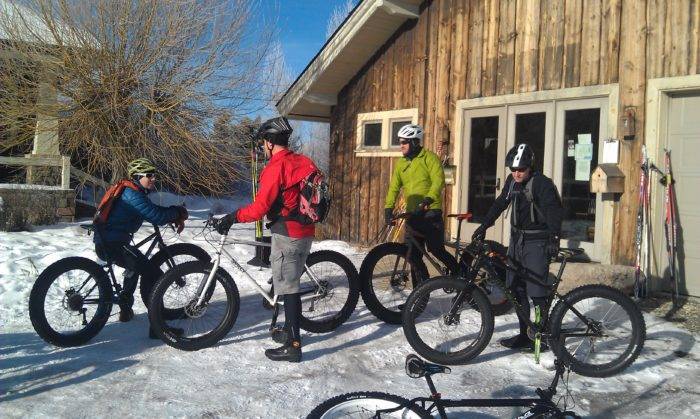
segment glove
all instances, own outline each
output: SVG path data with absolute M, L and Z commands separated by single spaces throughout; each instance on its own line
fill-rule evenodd
M 393 208 L 385 208 L 384 212 L 385 222 L 386 225 L 392 225 L 393 221 Z
M 434 201 L 432 198 L 428 197 L 424 197 L 424 199 L 419 203 L 417 208 L 417 212 L 425 212 L 427 211 Z
M 217 232 L 222 235 L 226 235 L 233 224 L 238 222 L 237 219 L 237 215 L 238 209 L 232 213 L 228 214 L 220 219 L 218 221 L 215 226 Z
M 479 241 L 484 240 L 488 226 L 484 225 L 486 224 L 481 224 L 474 232 L 472 236 L 472 241 Z
M 558 256 L 560 247 L 559 242 L 559 237 L 555 236 L 551 236 L 549 239 L 545 249 L 548 257 L 551 259 L 555 258 Z
M 185 222 L 189 217 L 187 209 L 183 206 L 172 206 L 169 208 L 173 208 L 177 210 L 178 214 L 173 223 L 177 227 L 175 231 L 179 234 L 184 230 Z

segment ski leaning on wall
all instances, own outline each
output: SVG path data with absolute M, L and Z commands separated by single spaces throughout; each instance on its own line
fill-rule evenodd
M 638 199 L 638 209 L 636 223 L 636 235 L 635 239 L 636 251 L 635 274 L 634 293 L 637 298 L 647 298 L 649 280 L 650 256 L 649 250 L 651 237 L 650 214 L 651 191 L 650 172 L 650 164 L 645 144 L 642 148 L 640 167 L 640 175 Z

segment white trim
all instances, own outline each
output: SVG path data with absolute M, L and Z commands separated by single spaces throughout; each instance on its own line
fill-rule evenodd
M 462 156 L 462 149 L 465 136 L 466 125 L 465 112 L 480 109 L 505 107 L 507 112 L 509 107 L 531 104 L 551 102 L 554 106 L 557 101 L 601 97 L 607 97 L 608 101 L 606 130 L 609 138 L 617 133 L 619 93 L 619 84 L 589 86 L 551 90 L 460 100 L 456 102 L 455 123 L 456 129 L 453 156 Z M 596 257 L 600 262 L 610 263 L 611 257 L 613 222 L 613 202 L 606 201 L 603 205 L 602 242 L 600 246 L 601 251 Z M 453 191 L 450 209 L 453 214 L 460 211 L 460 203 L 464 201 L 463 188 L 458 186 Z M 458 157 L 454 157 L 452 163 L 456 166 L 455 175 L 455 185 L 462 185 L 463 171 L 461 167 L 462 160 Z M 544 172 L 551 174 L 553 165 L 553 150 L 545 151 Z M 548 133 L 551 129 L 552 136 L 556 131 L 555 124 L 548 124 Z M 454 235 L 456 231 L 456 222 L 454 222 L 451 230 Z
M 700 75 L 691 75 L 687 76 L 651 79 L 647 80 L 645 126 L 645 141 L 649 158 L 657 165 L 663 160 L 663 149 L 667 144 L 667 134 L 668 114 L 670 103 L 670 95 L 674 93 L 689 92 L 700 92 Z M 665 252 L 663 230 L 662 228 L 652 229 L 653 233 L 652 242 L 658 244 L 654 246 L 651 267 L 651 276 L 655 279 L 663 278 L 665 269 L 668 265 Z M 657 187 L 652 198 L 651 207 L 651 220 L 662 220 L 663 202 L 663 188 Z
M 355 153 L 357 157 L 399 157 L 402 155 L 396 146 L 391 147 L 391 126 L 393 122 L 403 120 L 407 123 L 411 123 L 416 124 L 418 120 L 418 109 L 415 108 L 363 113 L 357 114 L 356 135 L 356 144 Z M 364 126 L 368 123 L 381 123 L 382 125 L 380 146 L 366 147 L 363 145 L 364 135 Z

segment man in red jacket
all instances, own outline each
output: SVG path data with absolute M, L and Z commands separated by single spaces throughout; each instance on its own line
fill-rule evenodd
M 260 176 L 259 189 L 253 203 L 223 217 L 217 224 L 217 230 L 224 235 L 233 223 L 258 221 L 267 216 L 272 234 L 271 264 L 275 294 L 283 296 L 286 328 L 288 334 L 287 341 L 282 347 L 265 350 L 265 354 L 270 360 L 281 361 L 300 362 L 302 356 L 299 323 L 301 315 L 301 300 L 299 292 L 300 279 L 315 233 L 315 226 L 311 224 L 303 224 L 296 220 L 300 190 L 299 183 L 316 169 L 315 165 L 308 157 L 294 153 L 287 148 L 292 129 L 286 117 L 279 117 L 263 122 L 256 135 L 263 140 L 264 153 L 269 160 Z

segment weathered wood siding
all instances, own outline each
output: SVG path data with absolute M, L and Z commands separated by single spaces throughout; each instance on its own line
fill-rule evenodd
M 700 69 L 700 0 L 432 0 L 422 4 L 420 18 L 403 25 L 340 93 L 331 118 L 331 158 L 330 173 L 334 205 L 327 223 L 322 228 L 322 236 L 367 244 L 375 238 L 383 220 L 383 203 L 392 167 L 391 158 L 355 157 L 357 113 L 409 108 L 419 108 L 419 122 L 426 130 L 425 146 L 436 151 L 443 140 L 448 141 L 450 154 L 455 141 L 455 102 L 460 99 L 583 86 L 620 83 L 619 109 L 634 105 L 637 113 L 637 140 L 623 143 L 620 152 L 620 163 L 627 177 L 627 188 L 616 207 L 613 258 L 614 262 L 629 263 L 633 260 L 633 244 L 637 194 L 638 161 L 644 133 L 646 79 L 694 74 Z M 448 186 L 444 201 L 449 205 L 452 190 Z

